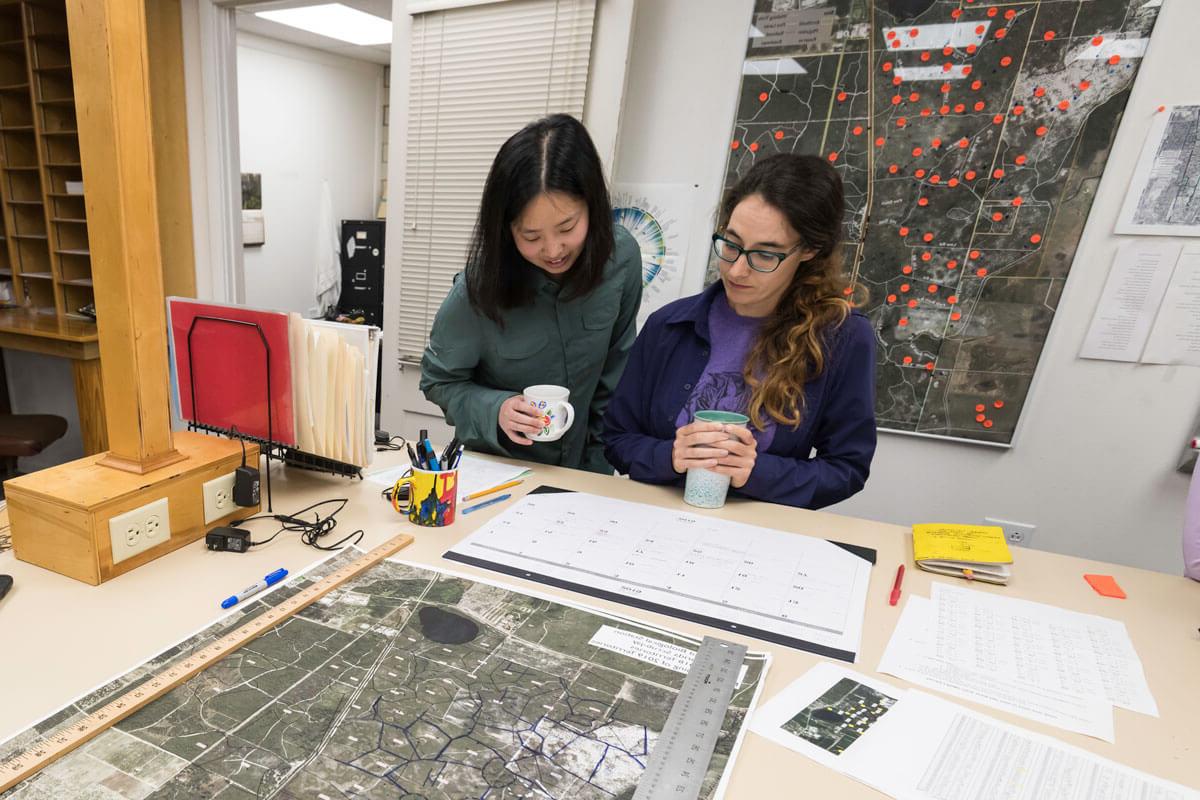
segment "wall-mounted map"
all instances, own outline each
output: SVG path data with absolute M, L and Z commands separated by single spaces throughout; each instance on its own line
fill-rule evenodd
M 1121 117 L 1161 3 L 1148 0 L 756 0 L 726 178 L 731 184 L 760 157 L 779 152 L 818 153 L 837 166 L 847 187 L 846 269 L 870 295 L 864 306 L 878 333 L 877 421 L 883 429 L 1006 445 L 1010 443 Z

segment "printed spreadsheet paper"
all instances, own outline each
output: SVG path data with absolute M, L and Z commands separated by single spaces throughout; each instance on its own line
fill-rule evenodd
M 1142 665 L 1123 622 L 979 590 L 955 587 L 935 582 L 931 591 L 934 647 L 939 658 L 957 666 L 974 670 L 990 679 L 1013 680 L 1052 691 L 1083 694 L 1103 698 L 1115 706 L 1157 717 L 1158 709 L 1145 677 Z
M 1157 800 L 1200 800 L 1198 792 L 1013 725 L 1007 724 L 921 691 L 902 689 L 839 666 L 822 662 L 770 700 L 752 717 L 750 730 L 899 800 L 987 800 L 1000 797 L 1010 800 L 1125 800 L 1136 797 Z
M 1112 704 L 1101 695 L 1045 687 L 1024 678 L 996 674 L 994 670 L 978 668 L 939 656 L 936 643 L 949 637 L 938 631 L 934 622 L 932 601 L 924 597 L 913 595 L 908 597 L 903 612 L 876 670 L 963 699 L 983 704 L 1036 721 L 1111 742 L 1115 741 Z
M 583 493 L 556 492 L 530 494 L 453 547 L 444 557 L 571 588 L 853 662 L 860 643 L 871 562 L 823 539 Z

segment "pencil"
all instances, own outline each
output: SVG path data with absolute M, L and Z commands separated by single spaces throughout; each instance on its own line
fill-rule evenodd
M 483 490 L 479 491 L 460 499 L 463 501 L 470 501 L 517 485 L 523 482 L 523 479 L 517 479 Z
M 464 515 L 478 510 L 504 501 L 511 498 L 511 494 L 504 494 L 469 507 L 464 508 L 462 512 Z

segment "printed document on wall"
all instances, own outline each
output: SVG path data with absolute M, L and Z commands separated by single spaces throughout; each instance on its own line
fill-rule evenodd
M 1179 256 L 1162 304 L 1149 335 L 1142 361 L 1147 363 L 1200 365 L 1200 243 L 1190 243 L 1184 246 Z
M 1178 236 L 1200 236 L 1200 105 L 1175 105 L 1166 107 L 1155 116 L 1117 222 L 1116 233 L 1124 234 Z
M 1124 242 L 1119 246 L 1105 286 L 1080 353 L 1082 358 L 1137 362 L 1141 357 L 1182 247 L 1179 243 L 1160 239 L 1139 239 Z

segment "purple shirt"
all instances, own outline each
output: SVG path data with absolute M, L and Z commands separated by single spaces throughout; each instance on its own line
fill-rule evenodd
M 712 336 L 711 354 L 689 398 L 682 408 L 676 420 L 677 427 L 682 427 L 692 421 L 695 412 L 701 410 L 718 410 L 748 414 L 750 392 L 743 378 L 744 365 L 761 327 L 762 318 L 739 316 L 729 305 L 725 296 L 722 292 L 714 298 L 708 312 L 708 323 Z M 765 451 L 774 439 L 775 423 L 764 414 L 766 427 L 760 432 L 751 424 L 751 429 L 758 443 L 758 451 Z

